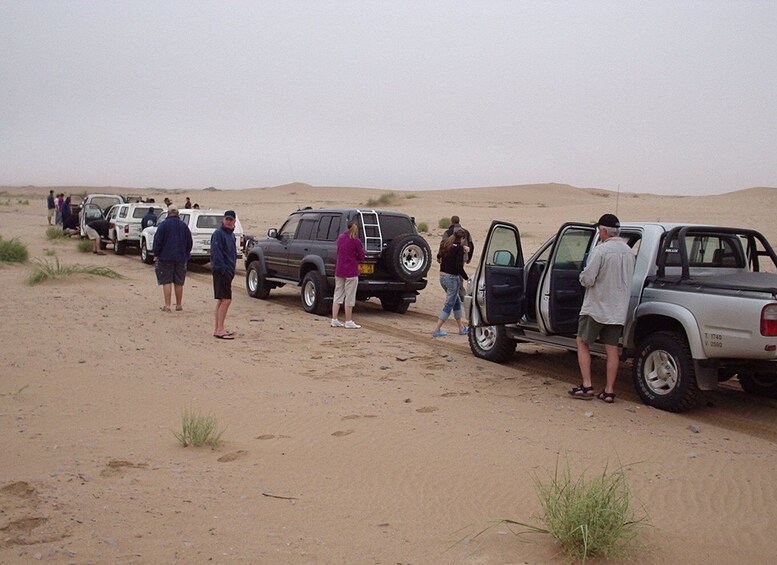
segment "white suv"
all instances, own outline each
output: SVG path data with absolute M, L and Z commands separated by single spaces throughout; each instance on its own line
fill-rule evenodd
M 192 233 L 193 243 L 190 259 L 190 263 L 201 264 L 207 264 L 210 260 L 210 239 L 215 230 L 221 225 L 225 210 L 185 209 L 179 209 L 179 215 L 182 221 L 188 226 Z M 150 264 L 154 263 L 153 248 L 153 241 L 158 225 L 168 217 L 166 211 L 159 216 L 155 225 L 149 226 L 141 232 L 140 239 L 141 260 L 145 263 Z M 238 217 L 235 223 L 234 235 L 236 242 L 238 258 L 242 258 L 242 254 L 244 234 L 242 226 Z
M 127 247 L 140 247 L 141 225 L 142 218 L 148 213 L 149 208 L 153 208 L 155 216 L 159 217 L 164 210 L 164 208 L 158 205 L 147 203 L 136 203 L 126 204 L 113 205 L 106 214 L 106 219 L 114 224 L 114 228 L 109 231 L 109 237 L 113 243 L 115 253 L 118 255 L 124 255 Z

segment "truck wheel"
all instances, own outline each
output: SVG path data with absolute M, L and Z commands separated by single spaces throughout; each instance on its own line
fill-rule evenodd
M 484 359 L 497 363 L 505 363 L 511 359 L 515 351 L 516 345 L 516 341 L 508 337 L 504 326 L 500 325 L 491 326 L 470 327 L 468 335 L 468 339 L 471 350 L 475 356 Z
M 260 299 L 267 299 L 269 296 L 271 288 L 262 272 L 260 262 L 257 260 L 253 260 L 249 265 L 246 274 L 246 286 L 249 296 Z
M 396 238 L 390 242 L 384 253 L 386 268 L 390 273 L 407 282 L 414 282 L 423 278 L 427 273 L 431 265 L 431 250 L 427 242 L 422 236 L 415 234 L 406 234 Z
M 636 389 L 645 404 L 672 412 L 684 412 L 695 405 L 699 392 L 696 381 L 693 361 L 689 347 L 683 334 L 670 331 L 660 331 L 647 336 L 638 345 L 636 358 L 633 365 L 633 380 Z
M 743 390 L 748 393 L 759 396 L 771 398 L 777 398 L 777 375 L 767 373 L 751 371 L 743 371 L 738 374 L 738 379 Z
M 127 245 L 126 241 L 114 241 L 114 250 L 116 255 L 125 255 L 126 251 Z
M 380 298 L 381 304 L 384 311 L 399 313 L 404 313 L 409 309 L 410 302 L 404 300 L 404 293 L 399 292 L 382 295 Z
M 150 252 L 147 247 L 146 240 L 142 240 L 141 243 L 140 256 L 143 263 L 148 264 L 154 264 L 154 256 Z
M 325 299 L 327 291 L 327 285 L 326 281 L 322 275 L 316 271 L 309 271 L 303 279 L 302 283 L 301 298 L 303 307 L 306 312 L 321 315 L 325 315 L 328 309 Z

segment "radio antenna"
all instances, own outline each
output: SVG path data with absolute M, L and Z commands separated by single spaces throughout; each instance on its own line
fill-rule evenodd
M 616 206 L 615 213 L 617 217 L 618 211 L 619 198 L 620 190 L 620 185 L 619 183 L 617 187 L 616 200 Z

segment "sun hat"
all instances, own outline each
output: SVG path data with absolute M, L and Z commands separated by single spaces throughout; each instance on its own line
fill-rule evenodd
M 224 215 L 225 218 L 229 218 L 236 219 L 236 215 L 235 211 L 231 210 L 227 210 L 224 214 Z
M 618 218 L 613 214 L 608 213 L 601 216 L 596 225 L 606 227 L 613 228 L 620 228 L 620 222 Z

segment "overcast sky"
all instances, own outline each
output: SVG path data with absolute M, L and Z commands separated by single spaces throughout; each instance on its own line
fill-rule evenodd
M 737 0 L 605 1 L 246 1 L 69 1 L 0 0 L 0 184 L 108 185 L 169 188 L 240 188 L 274 186 L 291 182 L 390 189 L 424 189 L 554 182 L 624 191 L 675 194 L 713 194 L 755 186 L 777 186 L 777 2 Z

